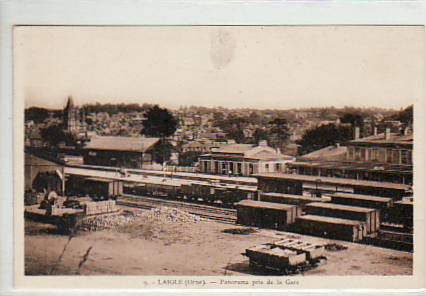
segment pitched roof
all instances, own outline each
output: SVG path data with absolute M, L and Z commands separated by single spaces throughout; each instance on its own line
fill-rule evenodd
M 216 150 L 215 153 L 228 153 L 243 154 L 249 150 L 250 150 L 255 146 L 252 144 L 226 144 L 228 145 L 224 145 Z
M 294 158 L 289 156 L 282 154 L 273 148 L 268 146 L 256 146 L 253 144 L 227 144 L 220 147 L 211 153 L 212 155 L 229 154 L 237 156 L 251 159 L 262 160 L 278 160 L 286 159 L 290 160 Z
M 335 146 L 327 146 L 327 147 L 320 149 L 304 155 L 300 157 L 301 159 L 306 160 L 344 160 L 346 156 L 347 148 L 348 147 L 342 146 L 337 147 Z
M 350 143 L 356 144 L 357 143 L 379 144 L 397 144 L 408 145 L 413 144 L 413 134 L 410 134 L 404 135 L 400 133 L 390 133 L 390 138 L 386 140 L 384 132 L 379 134 L 354 140 L 353 139 Z
M 93 136 L 90 141 L 84 148 L 88 150 L 106 150 L 117 151 L 140 152 L 145 152 L 152 148 L 155 144 L 159 142 L 159 138 L 135 137 L 130 137 L 108 136 Z

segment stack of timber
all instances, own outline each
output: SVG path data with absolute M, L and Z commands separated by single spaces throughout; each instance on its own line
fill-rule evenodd
M 295 225 L 297 230 L 302 233 L 317 236 L 326 237 L 334 239 L 351 241 L 353 242 L 360 241 L 363 239 L 365 231 L 365 223 L 360 221 L 329 217 L 313 215 L 305 215 L 296 218 L 296 223 Z
M 296 218 L 301 214 L 301 209 L 294 205 L 281 204 L 250 200 L 243 200 L 236 204 L 237 212 L 237 223 L 245 225 L 277 229 L 283 230 L 287 228 L 287 226 L 294 223 Z
M 376 234 L 380 227 L 380 217 L 379 210 L 368 208 L 351 206 L 338 204 L 326 203 L 311 203 L 307 204 L 305 210 L 307 214 L 330 217 L 345 219 L 364 222 L 366 226 L 365 231 L 367 232 L 363 235 L 370 234 Z
M 341 204 L 371 208 L 383 210 L 391 208 L 393 205 L 393 199 L 391 198 L 374 196 L 357 194 L 347 193 L 336 193 L 331 196 L 331 203 Z
M 245 255 L 249 258 L 250 262 L 250 266 L 253 268 L 259 268 L 281 272 L 286 271 L 297 266 L 306 263 L 306 254 L 301 251 L 296 251 L 278 247 L 272 244 L 265 244 L 246 249 Z
M 113 200 L 104 200 L 106 201 L 90 202 L 85 202 L 84 205 L 84 211 L 86 215 L 96 215 L 100 214 L 116 212 L 118 209 L 116 206 L 116 202 Z
M 324 257 L 324 255 L 325 249 L 323 245 L 314 244 L 293 239 L 285 239 L 272 243 L 276 246 L 285 249 L 302 252 L 306 254 L 306 259 L 312 263 Z
M 322 202 L 326 200 L 323 198 L 313 197 L 298 195 L 294 195 L 281 193 L 265 192 L 261 192 L 259 195 L 259 200 L 262 201 L 268 202 L 279 203 L 295 205 L 300 206 L 303 210 L 305 207 L 305 205 L 314 202 Z

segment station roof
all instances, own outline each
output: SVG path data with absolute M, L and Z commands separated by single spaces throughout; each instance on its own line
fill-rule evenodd
M 379 134 L 350 141 L 347 145 L 356 144 L 364 144 L 373 146 L 377 145 L 382 146 L 395 145 L 412 146 L 413 142 L 413 133 L 405 135 L 400 133 L 390 133 L 390 134 L 388 139 L 385 138 L 385 133 L 381 133 Z
M 347 148 L 348 147 L 342 146 L 338 147 L 334 145 L 330 146 L 328 146 L 323 148 L 304 155 L 300 157 L 300 159 L 307 160 L 344 160 L 346 156 Z
M 90 150 L 118 151 L 135 152 L 145 152 L 149 150 L 156 144 L 159 142 L 159 138 L 135 137 L 104 136 L 93 136 L 90 141 L 83 149 Z
M 253 175 L 259 179 L 270 179 L 281 180 L 296 181 L 316 183 L 326 184 L 333 185 L 361 187 L 366 187 L 386 189 L 403 190 L 405 191 L 410 189 L 410 186 L 402 184 L 386 182 L 382 182 L 361 180 L 350 179 L 344 178 L 324 177 L 307 175 L 294 174 L 274 173 L 265 173 L 261 174 Z
M 402 165 L 382 163 L 368 162 L 342 161 L 313 160 L 304 160 L 300 161 L 292 162 L 288 164 L 291 167 L 300 167 L 317 168 L 334 169 L 349 170 L 366 171 L 385 172 L 390 173 L 413 174 L 413 165 Z

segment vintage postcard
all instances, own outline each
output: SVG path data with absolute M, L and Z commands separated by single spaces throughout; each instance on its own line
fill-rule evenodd
M 424 287 L 424 186 L 425 34 L 423 26 L 140 26 L 128 27 L 98 26 L 15 26 L 13 33 L 14 101 L 14 151 L 15 283 L 17 287 L 106 288 L 228 289 L 375 288 L 412 289 Z

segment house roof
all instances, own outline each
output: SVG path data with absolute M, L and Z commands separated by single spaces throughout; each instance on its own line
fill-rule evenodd
M 226 144 L 228 145 L 224 145 L 216 150 L 215 153 L 224 153 L 243 154 L 248 151 L 252 149 L 255 146 L 252 144 Z
M 241 157 L 249 159 L 260 160 L 281 160 L 286 159 L 290 160 L 294 158 L 293 157 L 282 154 L 273 148 L 268 146 L 256 146 L 253 144 L 229 144 L 221 146 L 210 154 L 204 155 L 205 157 L 210 156 L 237 157 Z
M 130 137 L 108 136 L 93 136 L 90 141 L 84 148 L 88 150 L 102 150 L 117 151 L 140 152 L 145 152 L 149 150 L 156 144 L 159 142 L 159 138 L 135 137 Z

